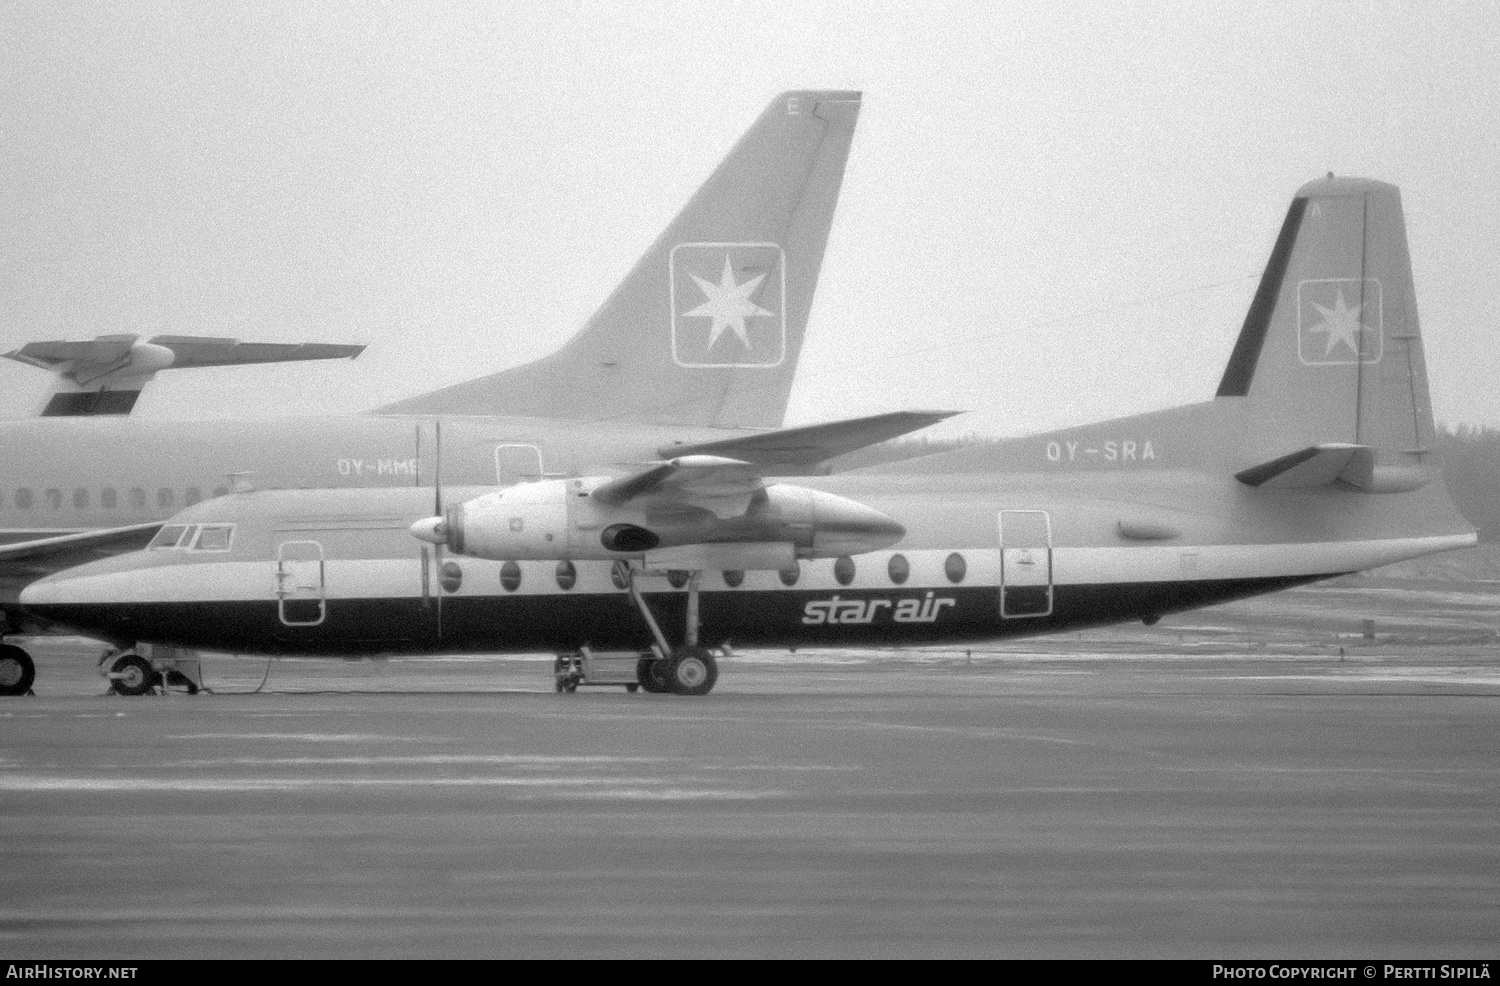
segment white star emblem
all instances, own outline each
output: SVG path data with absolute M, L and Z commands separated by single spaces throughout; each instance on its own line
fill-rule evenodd
M 1324 356 L 1330 355 L 1336 344 L 1343 343 L 1356 355 L 1362 354 L 1362 333 L 1369 328 L 1362 323 L 1360 316 L 1364 307 L 1363 303 L 1352 308 L 1347 305 L 1341 288 L 1337 295 L 1335 306 L 1331 308 L 1310 302 L 1323 318 L 1322 323 L 1308 327 L 1307 331 L 1328 332 Z
M 729 257 L 726 253 L 720 283 L 716 285 L 696 275 L 690 275 L 708 300 L 691 310 L 683 313 L 684 316 L 708 317 L 712 319 L 708 347 L 712 348 L 727 328 L 732 330 L 745 348 L 749 348 L 745 319 L 749 317 L 774 317 L 775 313 L 765 310 L 749 300 L 767 275 L 761 274 L 742 284 L 736 284 Z

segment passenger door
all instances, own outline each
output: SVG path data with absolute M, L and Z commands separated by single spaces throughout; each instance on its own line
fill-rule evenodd
M 290 626 L 317 626 L 326 618 L 325 569 L 322 544 L 313 540 L 290 540 L 281 543 L 278 554 L 277 581 L 276 592 L 281 623 Z
M 1052 546 L 1049 513 L 1037 510 L 1003 510 L 999 512 L 998 529 L 1001 552 L 1001 614 L 1003 618 L 1032 618 L 1050 615 L 1053 607 Z

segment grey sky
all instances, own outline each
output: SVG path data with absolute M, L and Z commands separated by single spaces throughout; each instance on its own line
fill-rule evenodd
M 972 409 L 944 430 L 1020 433 L 1205 399 L 1212 393 L 1292 191 L 1329 169 L 1402 185 L 1438 420 L 1500 425 L 1496 286 L 1500 284 L 1500 7 L 1490 3 L 1043 4 L 1030 11 L 989 4 L 803 3 L 569 4 L 8 4 L 0 7 L 0 345 L 111 332 L 220 334 L 260 340 L 362 341 L 372 347 L 357 363 L 164 374 L 136 413 L 179 418 L 356 411 L 523 361 L 551 350 L 577 328 L 776 92 L 797 87 L 860 88 L 866 97 L 789 417 L 790 424 L 916 406 Z M 40 371 L 0 365 L 0 415 L 32 414 L 48 386 Z

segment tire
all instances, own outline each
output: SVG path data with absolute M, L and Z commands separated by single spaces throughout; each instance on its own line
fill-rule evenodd
M 711 652 L 705 648 L 684 646 L 675 651 L 667 663 L 666 676 L 669 689 L 676 694 L 690 696 L 700 696 L 708 694 L 712 689 L 717 679 L 716 661 Z
M 663 667 L 667 662 L 658 660 L 653 656 L 643 656 L 637 662 L 637 677 L 640 688 L 649 693 L 658 694 L 672 690 L 662 676 Z
M 19 647 L 7 644 L 0 644 L 0 696 L 22 696 L 29 693 L 34 682 L 35 674 L 34 662 L 28 653 Z
M 110 681 L 110 690 L 117 694 L 125 696 L 138 696 L 150 693 L 160 682 L 160 677 L 146 660 L 135 654 L 126 654 L 117 659 L 110 667 L 110 674 L 122 677 L 112 677 Z
M 641 686 L 637 683 L 632 683 L 624 686 L 628 694 L 634 694 L 638 692 Z

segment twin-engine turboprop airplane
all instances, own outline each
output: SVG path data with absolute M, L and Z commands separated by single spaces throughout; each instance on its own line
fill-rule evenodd
M 430 487 L 442 419 L 444 474 L 450 483 L 500 485 L 682 454 L 750 439 L 767 456 L 789 458 L 789 468 L 810 468 L 823 445 L 844 449 L 888 438 L 939 419 L 931 415 L 884 415 L 822 429 L 779 431 L 801 349 L 860 104 L 858 92 L 801 90 L 776 97 L 576 336 L 558 351 L 533 362 L 354 416 L 191 422 L 142 419 L 121 414 L 103 417 L 49 416 L 0 424 L 0 628 L 11 636 L 31 628 L 15 603 L 20 587 L 52 571 L 149 543 L 164 520 L 190 504 L 240 488 L 274 489 Z M 59 371 L 80 391 L 59 396 L 54 411 L 78 410 L 77 402 L 102 401 L 121 411 L 131 388 L 165 365 L 202 365 L 209 340 L 169 337 L 143 343 L 112 337 L 87 343 L 34 344 L 10 355 Z M 34 679 L 33 660 L 13 641 L 0 646 L 0 694 L 25 694 Z M 99 373 L 113 373 L 106 396 L 81 392 L 101 385 Z M 238 349 L 217 358 L 245 357 Z
M 906 644 L 970 641 L 1162 615 L 1476 543 L 1476 534 L 1452 506 L 1437 457 L 1399 192 L 1389 184 L 1331 177 L 1306 184 L 1294 198 L 1215 398 L 1210 402 L 916 459 L 785 488 L 763 483 L 776 456 L 747 443 L 694 447 L 632 472 L 546 480 L 496 491 L 443 489 L 433 510 L 416 490 L 246 493 L 198 505 L 174 518 L 151 549 L 61 572 L 24 590 L 22 604 L 38 615 L 115 642 L 139 681 L 152 671 L 129 649 L 142 643 L 241 652 L 308 654 L 625 650 L 640 652 L 640 686 L 702 695 L 716 678 L 713 649 L 729 645 Z

